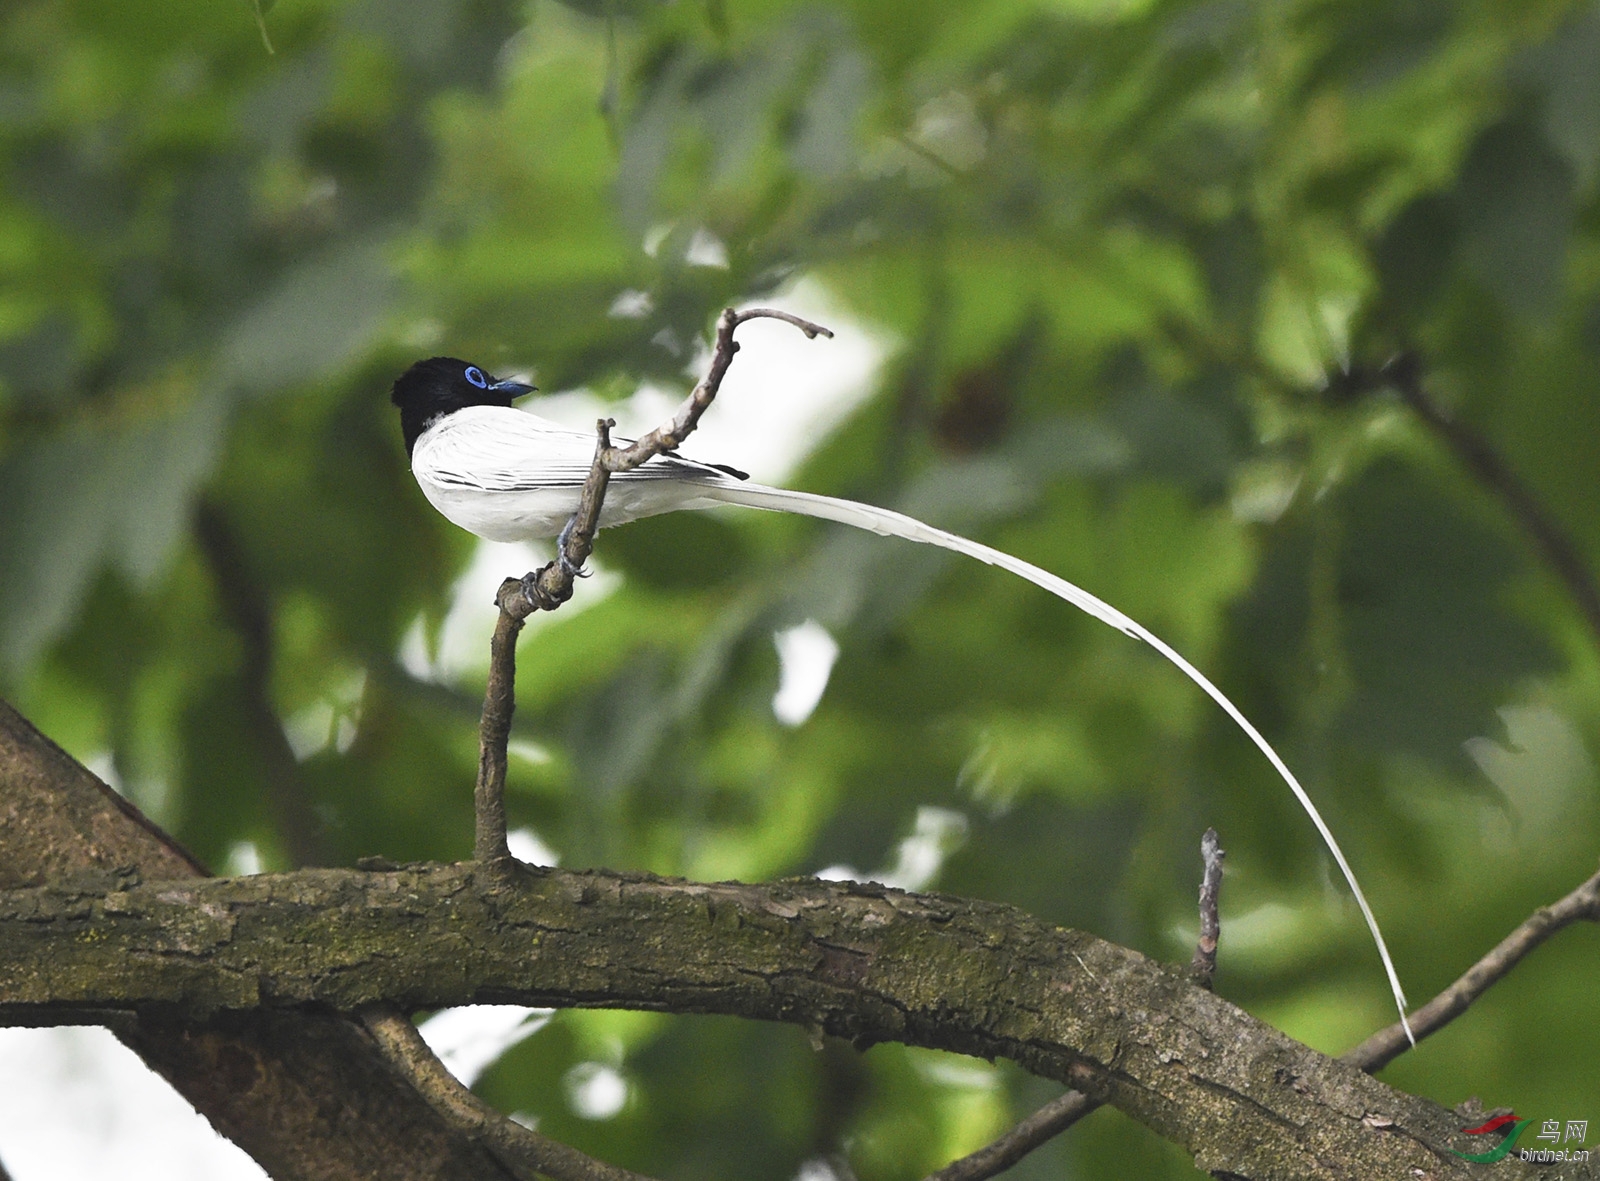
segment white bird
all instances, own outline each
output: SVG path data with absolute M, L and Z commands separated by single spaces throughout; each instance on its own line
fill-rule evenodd
M 555 538 L 573 515 L 593 461 L 595 437 L 511 407 L 514 399 L 533 390 L 526 384 L 496 379 L 477 366 L 454 358 L 437 357 L 415 363 L 393 385 L 392 400 L 399 408 L 413 473 L 429 502 L 451 522 L 485 539 L 504 542 Z M 672 511 L 734 505 L 811 516 L 950 550 L 1012 572 L 1158 651 L 1206 693 L 1227 713 L 1275 768 L 1309 816 L 1350 887 L 1378 949 L 1407 1036 L 1415 1043 L 1406 1015 L 1406 999 L 1378 923 L 1346 857 L 1310 797 L 1276 751 L 1232 701 L 1183 656 L 1135 620 L 1080 587 L 1023 560 L 892 511 L 849 500 L 755 484 L 735 469 L 693 461 L 668 453 L 610 478 L 599 522 L 601 528 Z

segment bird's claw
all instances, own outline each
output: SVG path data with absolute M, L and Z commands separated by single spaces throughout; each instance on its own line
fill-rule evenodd
M 557 561 L 563 574 L 571 580 L 588 576 L 589 572 L 580 565 L 572 563 L 567 556 L 568 544 L 571 532 L 575 524 L 575 518 L 568 520 L 557 538 Z

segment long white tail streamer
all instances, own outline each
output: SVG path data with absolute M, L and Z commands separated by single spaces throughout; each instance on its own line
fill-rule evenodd
M 1226 712 L 1274 767 L 1309 816 L 1349 885 L 1377 948 L 1408 1040 L 1416 1042 L 1406 1015 L 1407 1002 L 1387 945 L 1371 908 L 1341 848 L 1305 789 L 1266 739 L 1228 697 L 1178 652 L 1136 621 L 1089 592 L 1049 572 L 1003 552 L 931 526 L 900 513 L 852 501 L 803 492 L 730 481 L 705 489 L 719 502 L 811 516 L 953 551 L 1014 573 L 1128 635 L 1148 644 L 1184 673 Z

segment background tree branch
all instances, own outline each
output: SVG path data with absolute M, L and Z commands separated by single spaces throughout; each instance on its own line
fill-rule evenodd
M 1447 409 L 1426 389 L 1424 362 L 1418 353 L 1406 350 L 1379 368 L 1377 377 L 1392 387 L 1425 425 L 1488 492 L 1501 504 L 1567 591 L 1596 642 L 1600 642 L 1600 584 L 1569 532 L 1490 441 Z

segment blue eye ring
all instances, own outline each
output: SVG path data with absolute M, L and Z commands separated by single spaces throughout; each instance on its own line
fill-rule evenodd
M 468 382 L 478 388 L 487 390 L 489 383 L 483 373 L 477 366 L 468 366 L 464 372 L 464 377 Z

